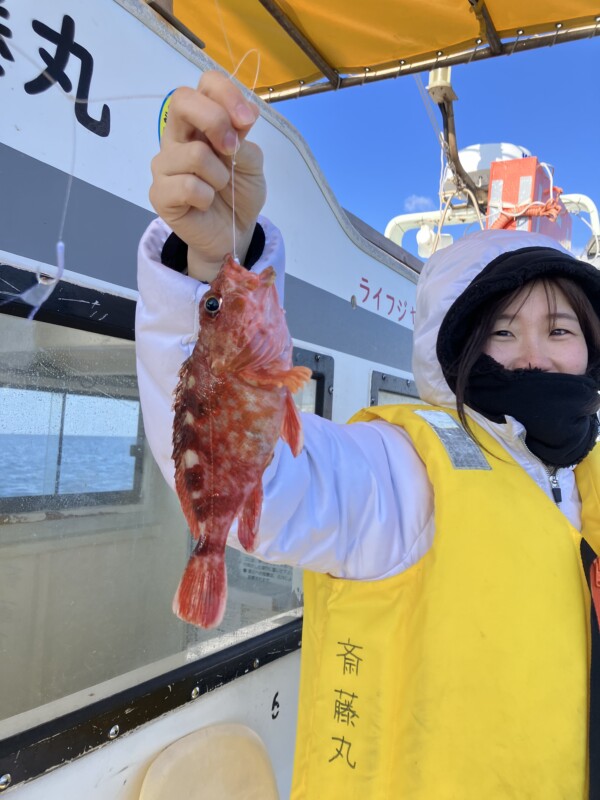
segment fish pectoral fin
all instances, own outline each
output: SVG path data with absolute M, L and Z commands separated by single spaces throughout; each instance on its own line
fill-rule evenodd
M 282 423 L 281 436 L 288 444 L 294 456 L 299 455 L 303 447 L 303 431 L 300 416 L 292 395 L 289 389 L 286 393 L 284 415 Z
M 293 393 L 299 390 L 312 376 L 312 372 L 309 368 L 303 367 L 293 367 L 289 369 L 244 370 L 240 375 L 244 380 L 254 385 L 263 386 L 284 387 L 288 389 Z
M 256 546 L 257 537 L 263 498 L 263 493 L 262 482 L 259 481 L 243 506 L 238 521 L 238 536 L 240 543 L 247 552 L 253 552 Z
M 292 394 L 298 391 L 306 383 L 312 378 L 312 370 L 306 367 L 297 366 L 291 368 L 284 376 L 283 381 L 283 385 L 290 390 Z

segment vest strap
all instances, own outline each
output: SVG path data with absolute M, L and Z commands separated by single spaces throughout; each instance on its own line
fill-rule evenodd
M 599 563 L 595 553 L 586 541 L 582 538 L 580 549 L 583 568 L 589 585 L 593 600 L 590 611 L 591 647 L 590 690 L 589 735 L 589 800 L 600 800 L 600 634 L 598 604 L 600 597 L 600 586 L 595 586 Z

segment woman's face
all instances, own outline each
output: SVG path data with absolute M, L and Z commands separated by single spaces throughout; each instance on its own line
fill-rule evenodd
M 538 368 L 544 371 L 580 375 L 586 372 L 588 361 L 588 348 L 577 317 L 565 295 L 558 287 L 554 286 L 556 301 L 556 314 L 552 314 L 543 284 L 539 281 L 532 287 L 526 286 L 512 301 L 495 320 L 483 351 L 507 369 Z M 529 291 L 529 296 L 523 300 Z

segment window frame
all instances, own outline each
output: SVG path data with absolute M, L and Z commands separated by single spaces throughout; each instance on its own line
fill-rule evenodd
M 384 390 L 401 396 L 414 398 L 416 403 L 420 400 L 415 381 L 411 379 L 403 378 L 374 370 L 371 377 L 370 396 L 370 406 L 379 406 L 378 399 L 379 390 Z
M 316 380 L 316 393 L 315 414 L 326 419 L 332 420 L 334 379 L 334 357 L 301 347 L 293 346 L 293 365 L 298 366 L 304 366 L 312 370 L 312 378 Z
M 0 742 L 0 775 L 10 775 L 11 788 L 38 777 L 55 768 L 87 754 L 171 711 L 182 707 L 226 684 L 297 650 L 301 645 L 302 618 L 265 632 L 238 644 L 233 645 L 108 697 L 8 737 Z
M 37 312 L 35 320 L 55 325 L 131 341 L 135 340 L 135 313 L 136 301 L 132 298 L 116 295 L 94 288 L 73 283 L 63 279 L 58 282 L 54 290 Z M 88 507 L 92 509 L 115 504 L 135 504 L 140 502 L 142 482 L 143 448 L 143 421 L 140 407 L 138 419 L 134 472 L 134 484 L 131 490 L 107 492 L 53 495 L 28 495 L 0 498 L 0 514 L 26 514 L 30 512 L 49 511 Z M 36 274 L 0 262 L 0 283 L 14 288 L 17 295 L 37 282 Z M 12 301 L 9 296 L 3 300 L 4 305 L 0 306 L 0 314 L 22 318 L 28 317 L 32 307 L 16 299 Z M 66 386 L 61 380 L 64 376 L 48 376 L 47 387 L 50 392 L 54 387 L 59 388 L 65 393 L 97 395 L 81 386 Z M 18 375 L 8 376 L 1 387 L 26 389 Z M 114 394 L 115 399 L 133 399 L 122 392 L 122 378 L 116 375 L 120 381 L 121 391 Z M 27 497 L 27 508 L 23 510 L 22 500 Z

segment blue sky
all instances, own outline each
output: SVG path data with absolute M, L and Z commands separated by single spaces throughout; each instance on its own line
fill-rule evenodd
M 506 142 L 524 146 L 542 161 L 553 164 L 555 184 L 566 192 L 589 195 L 600 207 L 600 92 L 597 76 L 600 65 L 600 37 L 452 68 L 452 82 L 459 99 L 454 105 L 459 148 L 476 143 Z M 426 207 L 437 208 L 440 167 L 439 149 L 435 133 L 413 77 L 409 75 L 401 78 L 279 103 L 275 107 L 303 134 L 341 204 L 382 233 L 388 221 L 397 214 Z M 573 220 L 574 248 L 583 247 L 589 238 L 589 229 L 578 219 Z M 434 113 L 441 128 L 438 108 Z M 426 72 L 421 77 L 427 85 Z

